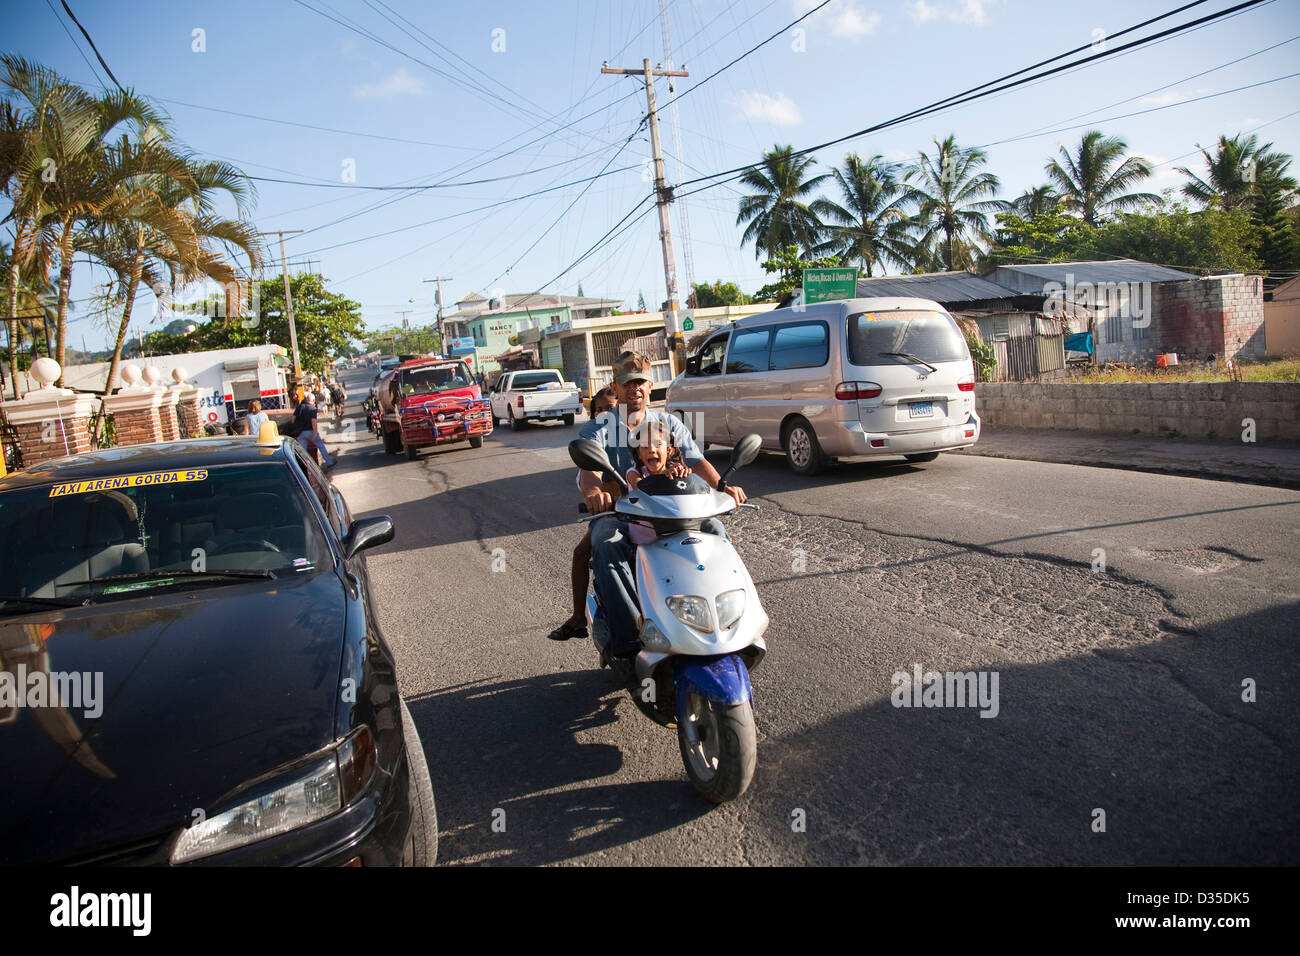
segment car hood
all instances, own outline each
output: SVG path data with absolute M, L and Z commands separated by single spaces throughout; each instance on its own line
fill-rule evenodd
M 0 863 L 76 860 L 163 835 L 215 810 L 215 804 L 235 787 L 333 742 L 347 597 L 339 577 L 327 570 L 295 578 L 216 585 L 55 612 L 0 618 L 0 668 L 16 676 L 25 673 L 28 692 L 47 679 L 33 674 L 82 675 L 83 699 L 65 707 L 0 705 L 0 771 L 7 808 L 0 822 Z

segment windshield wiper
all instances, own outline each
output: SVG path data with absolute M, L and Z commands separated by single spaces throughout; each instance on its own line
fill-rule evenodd
M 136 572 L 102 576 L 70 583 L 80 585 L 139 580 L 155 580 L 184 577 L 191 578 L 231 577 L 240 578 L 276 579 L 278 576 L 268 569 L 238 570 L 211 570 L 197 571 L 190 569 L 167 570 L 156 569 L 145 572 Z
M 0 604 L 7 605 L 14 603 L 24 603 L 43 606 L 70 607 L 86 606 L 90 604 L 89 599 L 26 596 L 10 595 L 0 595 Z
M 891 351 L 887 351 L 878 353 L 882 355 L 895 356 L 905 358 L 917 364 L 924 365 L 932 371 L 938 371 L 937 366 L 927 362 L 914 354 L 909 352 Z

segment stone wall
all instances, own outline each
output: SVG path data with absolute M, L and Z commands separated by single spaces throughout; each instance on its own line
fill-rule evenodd
M 1082 430 L 1125 435 L 1178 435 L 1196 438 L 1239 438 L 1243 430 L 1242 419 L 1254 419 L 1257 440 L 1300 440 L 1300 383 L 1229 382 L 1219 383 L 1105 383 L 1087 384 L 977 383 L 975 408 L 986 426 Z
M 1237 274 L 1179 282 L 1156 283 L 1152 288 L 1152 306 L 1153 322 L 1149 328 L 1154 353 L 1176 353 L 1190 360 L 1204 360 L 1210 357 L 1262 356 L 1265 352 L 1261 279 L 1257 276 Z

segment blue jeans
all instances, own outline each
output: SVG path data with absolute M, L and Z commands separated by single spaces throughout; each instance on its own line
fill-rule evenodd
M 300 433 L 297 437 L 298 442 L 310 452 L 315 447 L 320 453 L 323 459 L 322 464 L 327 467 L 333 465 L 334 461 L 327 451 L 323 442 L 316 431 L 312 430 L 308 430 Z
M 640 612 L 634 571 L 632 567 L 636 549 L 628 534 L 627 522 L 611 515 L 591 521 L 592 565 L 594 589 L 605 611 L 611 637 L 609 652 L 614 655 L 633 655 L 640 648 L 637 621 Z M 701 530 L 729 541 L 729 537 L 721 521 L 714 517 L 702 521 Z

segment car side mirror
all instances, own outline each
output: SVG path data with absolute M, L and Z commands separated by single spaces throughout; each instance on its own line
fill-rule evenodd
M 345 559 L 349 559 L 361 551 L 391 542 L 395 534 L 394 524 L 390 516 L 384 515 L 354 520 L 349 527 L 342 543 Z
M 700 373 L 700 356 L 696 355 L 688 358 L 686 365 L 686 374 L 689 376 L 698 376 Z

